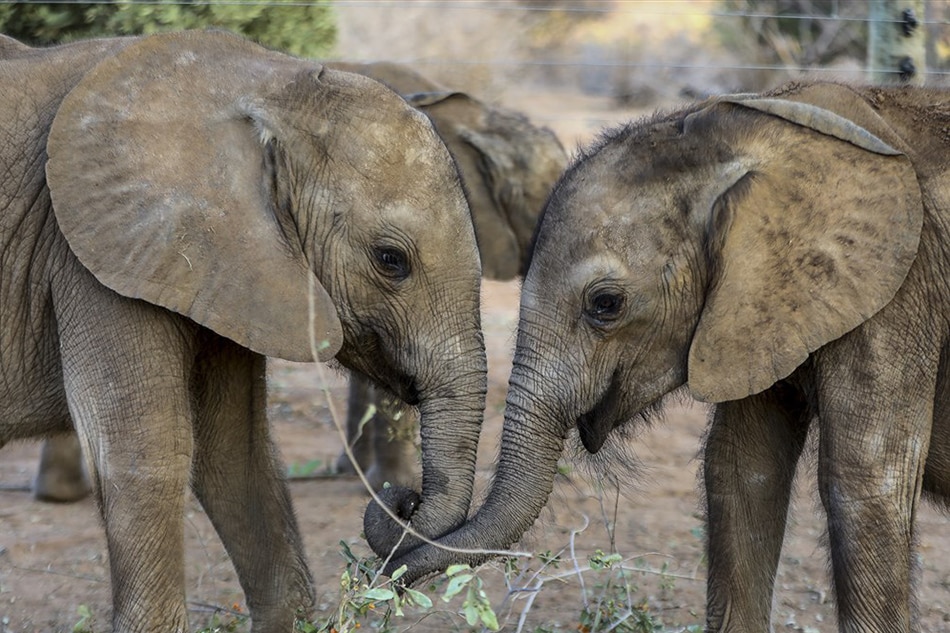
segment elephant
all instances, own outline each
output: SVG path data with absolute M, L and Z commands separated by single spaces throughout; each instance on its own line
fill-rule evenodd
M 793 478 L 811 426 L 817 443 L 818 492 L 827 517 L 829 549 L 840 631 L 917 631 L 913 597 L 915 514 L 921 496 L 950 507 L 950 212 L 950 93 L 936 89 L 866 87 L 830 82 L 798 82 L 765 93 L 722 96 L 610 130 L 579 156 L 555 187 L 543 213 L 520 300 L 520 315 L 496 475 L 483 504 L 463 526 L 429 544 L 397 549 L 385 572 L 408 565 L 407 583 L 456 562 L 481 563 L 488 556 L 441 549 L 500 550 L 517 541 L 539 515 L 551 491 L 558 458 L 573 428 L 586 451 L 597 453 L 617 429 L 656 418 L 669 395 L 687 393 L 711 406 L 702 462 L 708 565 L 706 628 L 710 631 L 764 631 L 769 629 L 774 581 L 785 529 Z M 371 506 L 363 518 L 367 537 L 377 553 L 390 552 L 397 528 Z M 411 517 L 406 490 L 389 489 L 385 500 Z
M 429 116 L 457 164 L 468 195 L 484 278 L 507 281 L 522 274 L 531 240 L 543 205 L 554 183 L 566 167 L 568 156 L 557 137 L 549 128 L 534 126 L 525 115 L 505 108 L 491 106 L 466 93 L 445 88 L 403 64 L 388 62 L 360 63 L 330 61 L 328 67 L 365 75 L 383 83 L 402 95 L 409 103 Z M 347 415 L 347 442 L 374 490 L 380 490 L 387 483 L 410 485 L 417 479 L 417 458 L 414 440 L 416 419 L 413 411 L 355 374 L 351 376 Z M 339 472 L 353 472 L 349 458 L 343 453 L 335 463 Z M 370 420 L 363 420 L 370 404 L 376 409 Z
M 546 197 L 567 164 L 568 156 L 555 134 L 547 128 L 535 126 L 521 113 L 489 105 L 471 95 L 443 87 L 402 64 L 389 62 L 359 63 L 328 61 L 326 67 L 367 76 L 388 85 L 411 104 L 429 116 L 456 162 L 468 196 L 484 278 L 509 281 L 523 273 L 528 248 Z M 418 482 L 418 461 L 415 440 L 418 421 L 414 411 L 358 373 L 351 373 L 345 432 L 353 454 L 375 491 L 389 483 L 409 486 Z M 80 447 L 74 437 L 63 435 L 45 441 L 32 491 L 38 500 L 72 501 L 85 497 L 89 489 L 82 476 Z M 347 474 L 355 472 L 345 452 L 336 460 L 335 471 Z M 363 420 L 372 405 L 374 412 L 368 420 Z
M 190 486 L 223 541 L 242 585 L 255 632 L 287 631 L 315 610 L 315 593 L 288 489 L 266 420 L 266 357 L 328 362 L 360 373 L 419 410 L 424 463 L 418 530 L 433 537 L 449 531 L 467 517 L 486 388 L 486 364 L 479 309 L 480 261 L 467 201 L 451 156 L 428 119 L 379 82 L 272 51 L 225 31 L 189 31 L 138 37 L 81 41 L 42 50 L 4 43 L 0 71 L 2 117 L 0 215 L 0 443 L 75 429 L 106 533 L 111 575 L 114 631 L 187 631 L 184 588 L 183 506 Z

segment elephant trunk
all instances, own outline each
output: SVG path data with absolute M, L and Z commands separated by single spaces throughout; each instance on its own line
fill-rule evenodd
M 532 526 L 546 503 L 552 488 L 565 437 L 570 426 L 561 419 L 543 413 L 525 377 L 533 373 L 516 363 L 511 377 L 497 471 L 485 502 L 469 521 L 437 540 L 440 546 L 468 550 L 498 550 L 510 547 Z M 410 551 L 403 550 L 392 559 L 383 572 L 390 574 L 404 564 L 409 568 L 402 578 L 408 583 L 457 563 L 464 562 L 474 566 L 488 560 L 493 555 L 486 553 L 461 554 L 428 544 L 423 544 Z M 373 524 L 381 518 L 367 515 L 364 525 L 366 536 L 371 543 L 378 526 Z
M 453 347 L 452 359 L 441 363 L 433 363 L 420 391 L 420 430 L 423 464 L 421 496 L 411 489 L 395 486 L 380 491 L 380 498 L 404 520 L 410 520 L 414 529 L 430 538 L 436 538 L 453 530 L 466 521 L 471 503 L 478 443 L 487 389 L 487 367 L 483 340 L 479 334 L 476 349 L 463 353 Z M 402 531 L 375 502 L 370 502 L 363 522 L 379 527 L 370 529 L 367 538 L 373 550 L 384 558 L 394 551 L 398 555 L 419 546 L 422 542 Z M 476 359 L 460 368 L 459 358 Z

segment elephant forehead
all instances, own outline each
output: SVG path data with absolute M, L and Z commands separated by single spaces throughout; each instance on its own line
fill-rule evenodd
M 591 255 L 579 261 L 569 269 L 568 277 L 576 287 L 588 284 L 591 280 L 610 278 L 614 279 L 628 276 L 627 266 L 623 260 L 617 253 L 601 248 L 594 248 Z
M 560 250 L 572 253 L 574 258 L 590 252 L 625 253 L 632 251 L 655 250 L 662 249 L 664 241 L 664 232 L 668 224 L 663 210 L 666 205 L 652 200 L 645 204 L 629 195 L 623 197 L 611 194 L 579 201 L 574 206 L 574 213 L 568 214 L 557 223 L 552 232 L 553 241 L 560 244 Z
M 391 117 L 376 120 L 360 117 L 351 124 L 341 123 L 336 135 L 337 144 L 333 149 L 359 172 L 372 179 L 391 179 L 391 174 L 398 173 L 404 184 L 425 181 L 433 176 L 443 177 L 452 171 L 452 160 L 440 139 L 426 121 L 418 121 L 416 112 L 393 112 Z M 358 134 L 355 140 L 349 134 Z
M 459 193 L 460 198 L 441 201 L 422 200 L 392 201 L 381 208 L 381 219 L 394 230 L 413 240 L 421 252 L 460 249 L 467 244 L 474 246 L 475 240 L 474 230 L 471 222 L 468 218 L 464 200 Z

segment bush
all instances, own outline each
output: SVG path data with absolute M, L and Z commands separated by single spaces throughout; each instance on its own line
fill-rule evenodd
M 176 0 L 143 4 L 128 2 L 102 4 L 23 2 L 0 5 L 0 31 L 30 45 L 47 45 L 81 39 L 107 36 L 149 34 L 163 31 L 215 27 L 239 33 L 264 45 L 305 57 L 319 57 L 327 55 L 335 44 L 336 27 L 329 4 L 324 2 L 304 4 L 200 4 L 182 3 Z

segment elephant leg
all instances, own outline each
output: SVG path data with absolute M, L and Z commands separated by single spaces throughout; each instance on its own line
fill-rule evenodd
M 912 366 L 888 367 L 887 361 L 878 361 L 871 372 L 868 363 L 855 362 L 856 354 L 841 354 L 851 362 L 838 362 L 827 370 L 819 391 L 820 433 L 818 474 L 820 495 L 827 515 L 829 540 L 840 630 L 844 632 L 904 632 L 916 630 L 912 591 L 914 568 L 914 520 L 919 500 L 933 417 L 934 365 L 928 378 L 927 360 L 922 353 Z M 873 349 L 874 359 L 885 358 L 879 349 Z M 864 346 L 873 348 L 875 340 Z
M 245 593 L 255 633 L 291 631 L 296 613 L 305 617 L 312 614 L 315 601 L 313 586 L 283 469 L 272 441 L 266 414 L 265 358 L 205 330 L 196 364 L 194 384 L 196 419 L 194 434 L 196 443 L 192 487 L 222 540 L 234 565 Z
M 370 380 L 355 372 L 351 374 L 347 418 L 347 438 L 354 456 L 374 490 L 380 490 L 386 482 L 394 485 L 411 486 L 417 484 L 419 479 L 415 442 L 418 427 L 415 411 L 376 387 Z M 356 473 L 345 453 L 338 458 L 337 467 L 340 472 Z M 376 410 L 367 418 L 371 406 Z
M 933 426 L 922 485 L 924 494 L 945 507 L 950 507 L 950 349 L 945 348 L 942 353 L 939 372 L 938 372 Z
M 74 502 L 86 497 L 91 491 L 85 472 L 82 453 L 78 438 L 74 433 L 50 436 L 43 442 L 37 474 L 33 483 L 33 497 L 40 501 L 63 502 Z
M 365 473 L 372 465 L 374 457 L 374 443 L 372 438 L 375 430 L 372 419 L 365 420 L 368 405 L 373 404 L 372 395 L 375 391 L 371 381 L 355 372 L 350 372 L 346 427 L 346 439 L 353 455 L 361 470 Z M 342 452 L 336 462 L 336 472 L 355 475 L 356 471 L 346 452 Z
M 193 352 L 190 340 L 190 326 L 162 309 L 116 296 L 100 287 L 97 291 L 76 292 L 81 308 L 65 311 L 60 326 L 64 381 L 69 409 L 84 452 L 90 457 L 92 485 L 104 521 L 109 556 L 113 603 L 112 630 L 127 633 L 189 631 L 185 601 L 183 511 L 192 458 L 191 401 L 187 390 Z
M 774 579 L 779 559 L 795 469 L 806 439 L 809 420 L 804 403 L 790 387 L 779 385 L 768 391 L 742 400 L 727 402 L 717 406 L 705 446 L 704 475 L 707 506 L 708 550 L 709 571 L 707 583 L 707 631 L 769 631 Z

